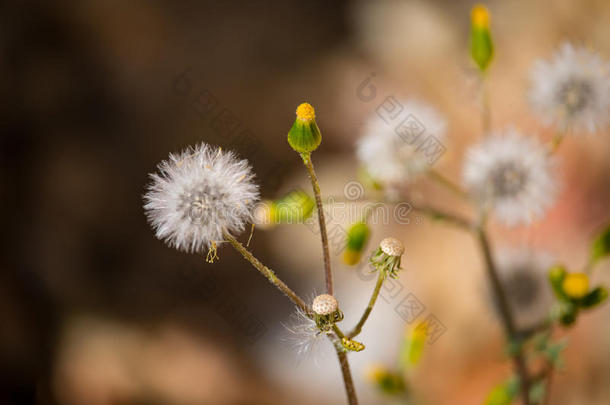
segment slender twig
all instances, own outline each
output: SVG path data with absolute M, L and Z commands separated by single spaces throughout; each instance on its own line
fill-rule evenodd
M 513 316 L 505 293 L 500 280 L 491 252 L 489 241 L 484 229 L 481 225 L 477 230 L 479 243 L 483 252 L 488 277 L 497 300 L 499 309 L 506 335 L 511 340 L 516 339 L 518 335 Z M 520 347 L 513 356 L 516 370 L 520 378 L 522 396 L 524 405 L 530 405 L 529 394 L 530 381 L 525 359 Z
M 436 170 L 432 169 L 427 172 L 427 173 L 430 178 L 436 181 L 443 186 L 461 198 L 468 200 L 469 198 L 468 194 L 463 190 L 459 186 Z
M 350 369 L 349 364 L 346 353 L 339 347 L 335 346 L 335 348 L 339 361 L 342 373 L 344 384 L 349 405 L 358 405 L 358 401 L 356 395 L 354 384 L 352 378 Z
M 443 220 L 453 225 L 457 226 L 466 230 L 470 231 L 474 230 L 472 221 L 471 221 L 456 214 L 450 213 L 428 206 L 423 206 L 415 205 L 411 204 L 412 209 L 425 215 L 432 219 L 437 220 Z
M 489 78 L 486 72 L 481 72 L 481 84 L 482 88 L 481 101 L 481 109 L 482 127 L 482 131 L 484 136 L 489 134 L 491 127 L 491 116 L 489 82 Z
M 385 272 L 379 270 L 379 273 L 375 287 L 371 296 L 367 307 L 364 311 L 359 321 L 352 331 L 348 333 L 348 337 L 352 338 L 358 335 L 361 331 L 363 326 L 367 320 L 374 306 L 377 299 L 384 280 L 385 280 Z
M 322 204 L 320 186 L 312 162 L 310 153 L 302 153 L 301 156 L 308 171 L 312 186 L 317 206 L 318 215 L 321 238 L 323 252 L 325 273 L 326 289 L 327 294 L 333 295 L 333 277 L 330 262 L 330 258 L 328 237 L 324 215 L 324 209 Z
M 224 238 L 248 261 L 264 276 L 274 285 L 296 305 L 307 314 L 310 314 L 311 312 L 306 303 L 291 289 L 281 280 L 276 275 L 273 271 L 263 264 L 246 249 L 243 245 L 227 232 L 224 232 Z

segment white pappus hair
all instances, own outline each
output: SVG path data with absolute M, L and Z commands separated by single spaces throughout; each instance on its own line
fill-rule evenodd
M 502 133 L 495 133 L 467 149 L 463 170 L 463 181 L 470 193 L 483 207 L 489 207 L 500 221 L 510 226 L 529 222 L 541 218 L 553 203 L 557 193 L 557 184 L 554 173 L 554 161 L 545 147 L 536 138 L 524 136 L 512 128 Z
M 582 47 L 574 46 L 565 42 L 550 60 L 540 60 L 535 63 L 530 75 L 530 82 L 529 99 L 533 109 L 546 125 L 557 125 L 561 131 L 569 129 L 593 132 L 605 128 L 610 122 L 610 64 L 602 59 L 598 54 Z
M 243 231 L 246 223 L 251 221 L 253 208 L 259 197 L 258 187 L 253 181 L 254 175 L 251 168 L 246 160 L 240 160 L 231 152 L 226 152 L 219 148 L 202 143 L 196 146 L 188 148 L 178 154 L 172 154 L 158 165 L 158 173 L 149 174 L 151 181 L 144 196 L 144 208 L 149 222 L 155 231 L 157 237 L 176 249 L 189 252 L 201 252 L 213 244 L 223 240 L 223 232 L 234 233 Z

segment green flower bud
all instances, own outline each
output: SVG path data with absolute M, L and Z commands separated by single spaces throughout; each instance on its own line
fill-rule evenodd
M 272 203 L 272 213 L 274 222 L 280 224 L 290 224 L 301 223 L 305 220 L 310 217 L 315 206 L 315 201 L 305 192 L 301 190 L 294 190 Z
M 359 221 L 351 225 L 347 232 L 347 238 L 346 247 L 343 256 L 343 261 L 349 265 L 354 265 L 358 263 L 360 259 L 362 251 L 363 251 L 370 235 L 370 231 L 369 227 L 365 222 Z
M 485 71 L 489 65 L 493 57 L 493 45 L 489 28 L 489 13 L 486 7 L 480 4 L 473 7 L 471 13 L 470 53 L 472 58 L 481 71 Z
M 321 142 L 321 133 L 315 121 L 315 112 L 313 107 L 307 103 L 303 103 L 298 106 L 296 113 L 297 117 L 287 136 L 289 145 L 298 153 L 310 153 L 317 149 Z

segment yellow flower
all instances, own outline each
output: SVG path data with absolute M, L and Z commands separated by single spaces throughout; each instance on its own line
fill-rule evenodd
M 566 275 L 565 279 L 563 281 L 562 286 L 563 290 L 568 297 L 575 299 L 579 299 L 585 296 L 589 289 L 589 283 L 588 276 L 583 273 L 571 273 Z
M 314 119 L 315 117 L 315 111 L 313 107 L 308 103 L 302 103 L 297 107 L 296 112 L 297 118 L 298 118 L 303 121 L 310 121 Z
M 479 28 L 489 28 L 490 16 L 488 10 L 485 6 L 481 4 L 477 4 L 472 8 L 471 13 L 471 22 L 474 27 Z
M 361 253 L 357 251 L 348 248 L 344 250 L 342 257 L 344 263 L 348 265 L 352 266 L 358 263 L 359 262 L 361 257 Z

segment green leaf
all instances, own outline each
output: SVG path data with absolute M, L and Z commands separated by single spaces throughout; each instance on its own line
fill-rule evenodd
M 515 375 L 508 380 L 493 388 L 485 400 L 484 405 L 510 405 L 519 393 L 519 380 Z
M 531 386 L 529 390 L 529 396 L 530 402 L 534 403 L 535 404 L 541 403 L 541 402 L 544 398 L 546 391 L 546 385 L 545 381 L 538 381 Z
M 608 292 L 606 288 L 602 286 L 599 286 L 589 292 L 580 302 L 581 307 L 589 309 L 594 307 L 600 304 L 605 301 L 608 296 Z
M 605 229 L 595 238 L 591 246 L 591 262 L 594 263 L 603 258 L 610 255 L 610 225 L 607 225 Z

